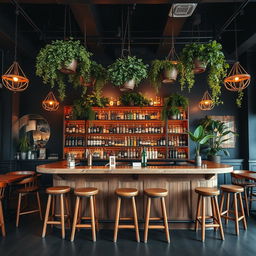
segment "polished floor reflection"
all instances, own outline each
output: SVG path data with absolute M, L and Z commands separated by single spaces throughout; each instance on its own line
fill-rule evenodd
M 54 229 L 48 233 L 45 239 L 41 239 L 42 224 L 36 217 L 26 216 L 23 217 L 19 228 L 15 228 L 15 222 L 12 216 L 6 221 L 7 233 L 7 238 L 0 237 L 0 255 L 7 256 L 53 255 L 55 256 L 59 255 L 64 256 L 77 255 L 124 256 L 143 256 L 145 255 L 160 256 L 164 255 L 181 256 L 185 255 L 190 256 L 199 256 L 203 255 L 212 256 L 241 256 L 251 256 L 256 254 L 256 221 L 254 217 L 248 218 L 248 231 L 241 230 L 239 238 L 234 235 L 234 227 L 232 223 L 225 227 L 225 241 L 218 240 L 218 232 L 206 231 L 206 239 L 205 243 L 201 243 L 200 238 L 200 231 L 197 235 L 194 231 L 188 230 L 171 230 L 171 244 L 165 243 L 165 234 L 161 231 L 150 230 L 148 244 L 135 242 L 135 235 L 133 231 L 124 230 L 120 230 L 117 244 L 112 243 L 113 231 L 109 230 L 101 230 L 98 234 L 96 243 L 91 242 L 91 232 L 88 230 L 82 230 L 76 234 L 75 240 L 73 243 L 69 241 L 70 232 L 68 230 L 66 240 L 62 241 L 60 230 Z

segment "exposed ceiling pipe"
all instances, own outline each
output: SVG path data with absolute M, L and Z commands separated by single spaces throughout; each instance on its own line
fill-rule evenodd
M 225 30 L 232 22 L 240 13 L 246 6 L 251 0 L 245 0 L 238 8 L 229 18 L 224 24 L 217 34 L 216 37 L 216 39 L 219 39 L 222 33 L 226 31 Z

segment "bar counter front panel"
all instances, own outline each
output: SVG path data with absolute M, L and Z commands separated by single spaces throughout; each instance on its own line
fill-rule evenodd
M 166 201 L 167 212 L 169 220 L 175 222 L 171 224 L 170 228 L 191 228 L 195 217 L 196 206 L 197 202 L 197 194 L 193 191 L 197 186 L 212 187 L 217 187 L 217 174 L 229 173 L 233 171 L 233 167 L 228 165 L 206 162 L 207 168 L 196 167 L 192 165 L 186 166 L 152 166 L 140 168 L 135 168 L 127 166 L 122 166 L 113 168 L 98 166 L 89 167 L 87 166 L 77 166 L 73 168 L 67 167 L 66 161 L 53 163 L 37 166 L 38 173 L 53 174 L 53 182 L 54 186 L 66 185 L 72 188 L 85 187 L 95 187 L 99 189 L 99 193 L 96 197 L 97 211 L 98 217 L 103 227 L 112 227 L 113 224 L 109 225 L 115 218 L 115 213 L 117 197 L 115 194 L 115 188 L 137 188 L 139 191 L 139 195 L 136 199 L 137 208 L 139 220 L 143 221 L 145 216 L 146 203 L 146 199 L 142 191 L 147 188 L 157 188 L 155 187 L 166 188 L 169 192 Z M 132 216 L 132 209 L 130 201 L 124 200 L 121 207 L 121 217 Z M 151 212 L 151 217 L 161 216 L 161 206 L 159 200 L 153 200 Z M 72 209 L 74 209 L 74 197 L 71 196 Z M 207 208 L 210 209 L 210 202 L 207 201 Z M 207 214 L 211 213 L 207 210 Z

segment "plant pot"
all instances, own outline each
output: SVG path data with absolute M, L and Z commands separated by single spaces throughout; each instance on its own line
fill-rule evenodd
M 163 73 L 163 78 L 162 82 L 165 83 L 171 83 L 175 82 L 177 78 L 178 72 L 177 68 L 172 68 L 170 69 L 165 69 Z
M 26 160 L 27 153 L 25 152 L 21 152 L 21 158 L 22 160 Z
M 221 163 L 221 156 L 217 155 L 209 155 L 208 157 L 208 161 L 209 160 L 216 163 Z
M 207 63 L 202 61 L 197 58 L 194 60 L 194 64 L 193 71 L 195 74 L 203 73 L 206 69 L 207 65 Z
M 131 80 L 130 80 L 124 83 L 123 86 L 120 87 L 120 91 L 124 91 L 122 92 L 126 91 L 130 91 L 134 89 L 135 85 L 135 80 L 133 79 Z
M 200 155 L 196 155 L 195 160 L 195 164 L 197 167 L 201 167 L 202 163 L 202 159 Z
M 177 114 L 173 114 L 175 115 L 171 115 L 170 114 L 169 119 L 173 120 L 177 120 L 178 118 Z
M 91 87 L 95 85 L 96 79 L 92 78 L 90 78 L 90 81 L 85 81 L 85 80 L 81 75 L 80 78 L 80 84 L 83 86 L 87 87 Z
M 69 65 L 65 66 L 64 66 L 60 69 L 60 73 L 61 72 L 65 74 L 72 74 L 76 73 L 77 63 L 77 62 L 74 58 Z

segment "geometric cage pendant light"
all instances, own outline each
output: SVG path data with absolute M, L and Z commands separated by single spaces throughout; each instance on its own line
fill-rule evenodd
M 45 99 L 42 101 L 42 105 L 45 110 L 48 111 L 54 111 L 58 110 L 59 106 L 59 103 L 54 95 L 52 91 L 50 91 L 47 95 Z
M 15 34 L 15 50 L 14 61 L 13 63 L 2 77 L 2 81 L 5 87 L 10 90 L 16 92 L 23 91 L 28 87 L 29 81 L 29 80 L 24 73 L 17 61 L 17 22 L 18 12 L 18 8 L 16 8 L 16 15 Z
M 241 91 L 248 87 L 249 86 L 251 77 L 240 64 L 239 62 L 235 62 L 228 76 L 224 80 L 224 84 L 226 88 L 227 89 L 231 91 Z
M 210 110 L 212 110 L 214 107 L 214 103 L 208 91 L 206 91 L 203 96 L 202 100 L 199 103 L 199 107 L 200 109 L 205 111 Z

